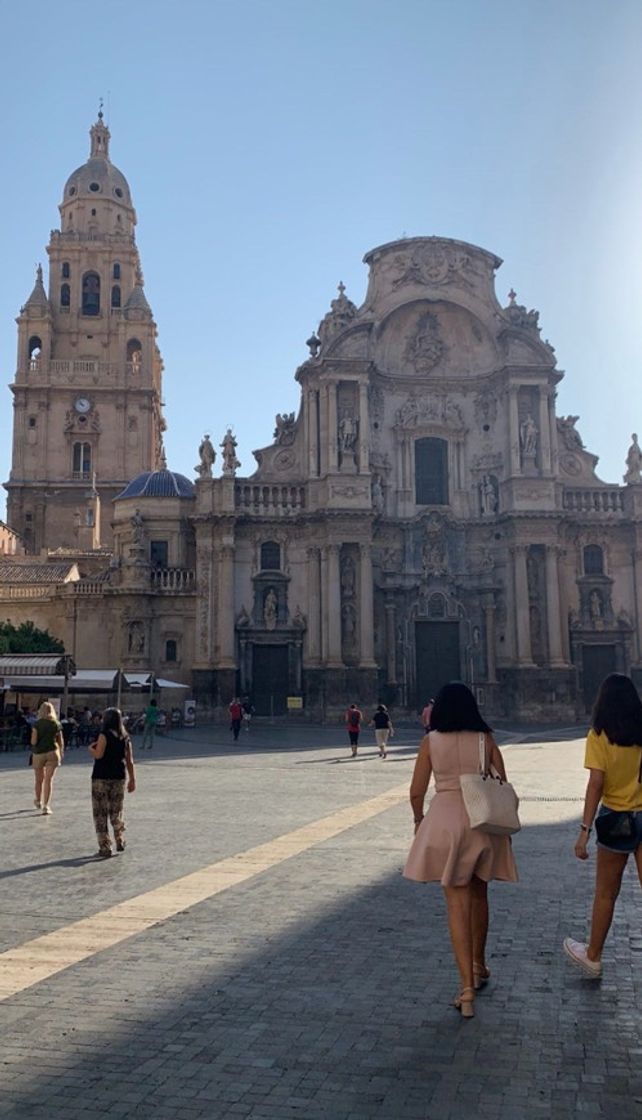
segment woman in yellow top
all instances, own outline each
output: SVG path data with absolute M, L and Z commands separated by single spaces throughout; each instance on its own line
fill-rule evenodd
M 642 882 L 642 703 L 633 682 L 624 674 L 611 674 L 602 683 L 594 707 L 591 727 L 587 738 L 584 765 L 590 772 L 586 791 L 583 818 L 575 848 L 575 856 L 583 861 L 588 858 L 587 843 L 595 819 L 597 842 L 596 886 L 593 904 L 590 938 L 587 944 L 566 937 L 563 949 L 572 962 L 591 978 L 598 979 L 602 972 L 602 951 L 611 925 L 625 867 L 630 855 L 634 854 L 641 886 Z

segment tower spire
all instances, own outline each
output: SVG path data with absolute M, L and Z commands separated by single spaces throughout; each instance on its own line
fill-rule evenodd
M 109 159 L 109 149 L 110 131 L 103 119 L 103 100 L 101 96 L 99 103 L 99 108 L 96 122 L 90 129 L 91 144 L 90 153 L 90 159 L 98 158 Z

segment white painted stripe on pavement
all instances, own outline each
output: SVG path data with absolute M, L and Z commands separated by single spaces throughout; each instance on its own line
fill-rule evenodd
M 0 1002 L 90 957 L 146 930 L 335 836 L 397 805 L 408 796 L 408 785 L 404 784 L 368 800 L 347 807 L 260 845 L 217 862 L 83 919 L 0 954 Z

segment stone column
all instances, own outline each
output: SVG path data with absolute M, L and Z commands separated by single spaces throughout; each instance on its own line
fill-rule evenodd
M 337 407 L 337 387 L 336 383 L 332 382 L 327 384 L 328 402 L 328 432 L 327 436 L 328 458 L 328 472 L 336 472 L 338 469 L 338 430 Z
M 514 575 L 515 599 L 515 610 L 514 614 L 516 633 L 517 664 L 522 667 L 533 665 L 531 642 L 528 585 L 526 557 L 527 546 L 522 545 L 512 547 Z
M 558 449 L 558 438 L 555 408 L 555 393 L 552 389 L 547 395 L 547 399 L 549 422 L 549 427 L 551 451 L 551 472 L 556 475 L 558 471 L 559 456 Z
M 318 419 L 318 398 L 316 390 L 310 388 L 307 393 L 307 421 L 308 443 L 308 469 L 310 477 L 318 477 L 318 434 L 319 430 Z
M 388 685 L 396 686 L 397 682 L 396 653 L 396 608 L 394 602 L 386 602 L 385 607 L 386 631 L 386 651 L 387 681 Z
M 328 470 L 328 444 L 329 440 L 328 431 L 328 393 L 329 387 L 326 382 L 320 385 L 319 396 L 319 418 L 318 437 L 320 442 L 319 453 L 320 470 L 322 476 L 326 474 Z
M 325 546 L 325 577 L 323 591 L 323 611 L 326 636 L 325 647 L 326 667 L 333 668 L 342 667 L 341 646 L 341 595 L 339 561 L 339 546 L 335 544 Z
M 320 557 L 318 548 L 309 548 L 307 552 L 308 563 L 307 574 L 308 598 L 307 649 L 307 660 L 309 665 L 318 665 L 321 659 L 321 592 L 320 569 Z
M 495 636 L 495 607 L 493 602 L 486 602 L 484 606 L 486 642 L 487 680 L 488 684 L 497 682 L 496 665 Z
M 196 588 L 197 592 L 195 626 L 195 651 L 194 668 L 205 669 L 210 667 L 213 647 L 215 643 L 214 625 L 212 555 L 211 528 L 210 524 L 196 523 Z
M 218 614 L 217 625 L 218 637 L 218 654 L 216 668 L 232 669 L 236 667 L 235 654 L 234 607 L 234 545 L 226 542 L 220 548 L 218 554 L 218 585 L 217 606 Z
M 367 386 L 365 383 L 359 383 L 359 431 L 358 440 L 359 448 L 358 452 L 359 470 L 362 474 L 369 471 L 369 420 Z
M 551 470 L 551 439 L 549 415 L 548 402 L 548 393 L 541 387 L 539 393 L 540 463 L 541 474 L 550 474 Z
M 546 588 L 547 610 L 547 624 L 549 644 L 549 662 L 551 667 L 566 667 L 566 662 L 564 656 L 562 641 L 560 591 L 559 581 L 558 562 L 559 549 L 555 546 L 547 546 L 546 551 Z
M 359 585 L 360 601 L 359 619 L 360 623 L 360 667 L 365 668 L 375 667 L 374 652 L 374 619 L 372 560 L 370 544 L 360 544 L 360 581 Z
M 520 439 L 517 388 L 512 386 L 509 390 L 509 424 L 510 466 L 512 475 L 521 474 Z

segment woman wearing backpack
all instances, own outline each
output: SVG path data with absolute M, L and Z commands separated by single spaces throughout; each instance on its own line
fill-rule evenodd
M 358 709 L 357 705 L 352 703 L 346 712 L 345 717 L 352 753 L 352 757 L 356 757 L 357 753 L 361 724 L 363 717 L 362 712 Z
M 596 881 L 589 941 L 585 943 L 567 937 L 562 946 L 570 960 L 590 978 L 599 979 L 602 973 L 602 951 L 611 925 L 624 871 L 630 855 L 634 855 L 641 886 L 642 882 L 642 703 L 631 678 L 615 673 L 606 677 L 599 689 L 586 742 L 584 767 L 589 771 L 582 822 L 574 850 L 577 858 L 584 861 L 588 858 L 587 844 L 594 822 L 597 835 Z

